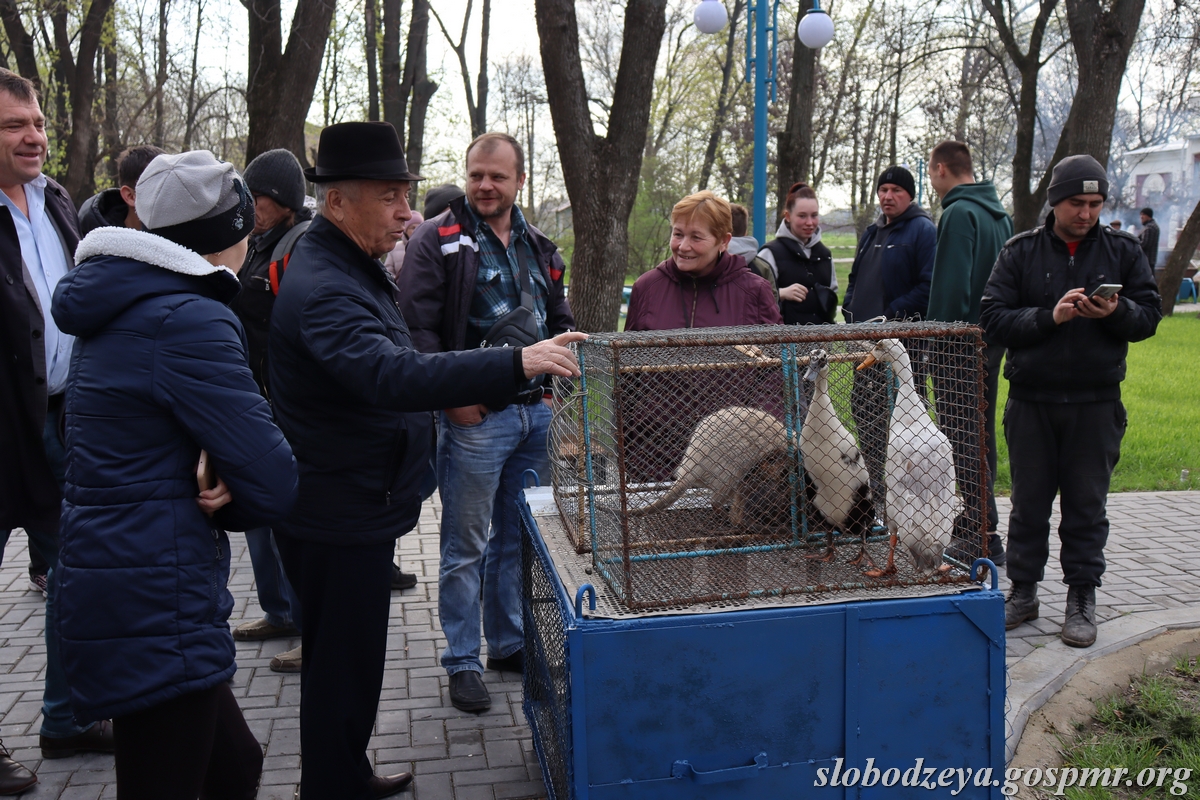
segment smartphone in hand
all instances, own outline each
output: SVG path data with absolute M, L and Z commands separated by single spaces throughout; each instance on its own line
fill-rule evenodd
M 1123 284 L 1110 284 L 1104 283 L 1096 286 L 1086 294 L 1091 298 L 1108 299 L 1115 295 L 1123 288 Z
M 205 450 L 201 450 L 196 469 L 197 481 L 200 491 L 205 491 L 216 486 L 218 481 L 218 477 L 215 470 L 215 466 Z

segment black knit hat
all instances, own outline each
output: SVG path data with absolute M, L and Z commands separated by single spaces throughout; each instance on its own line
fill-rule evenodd
M 375 180 L 420 181 L 421 177 L 410 172 L 395 128 L 389 122 L 349 122 L 331 125 L 321 130 L 315 167 L 306 169 L 303 174 L 310 182 L 321 183 L 358 179 Z
M 1082 194 L 1099 194 L 1107 199 L 1108 182 L 1105 168 L 1092 156 L 1084 154 L 1065 157 L 1053 169 L 1047 198 L 1049 205 L 1053 206 L 1070 197 Z
M 274 149 L 263 153 L 250 162 L 243 174 L 247 186 L 252 193 L 265 195 L 295 212 L 304 207 L 305 195 L 305 182 L 302 168 L 296 157 L 287 149 Z
M 444 211 L 452 201 L 465 195 L 464 190 L 453 184 L 444 184 L 433 188 L 428 191 L 425 198 L 423 215 L 425 219 L 430 219 Z
M 882 173 L 877 181 L 876 190 L 884 184 L 892 184 L 904 189 L 911 197 L 916 198 L 916 190 L 914 178 L 908 170 L 900 166 L 891 166 Z

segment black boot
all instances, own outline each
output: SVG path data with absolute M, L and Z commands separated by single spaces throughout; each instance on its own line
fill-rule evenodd
M 1082 648 L 1091 646 L 1096 641 L 1097 631 L 1095 623 L 1095 586 L 1069 586 L 1066 605 L 1066 618 L 1060 635 L 1063 642 L 1069 646 Z
M 1039 615 L 1039 602 L 1037 598 L 1037 583 L 1024 583 L 1014 581 L 1009 594 L 1005 601 L 1005 630 L 1011 630 L 1017 627 L 1025 621 L 1037 619 Z

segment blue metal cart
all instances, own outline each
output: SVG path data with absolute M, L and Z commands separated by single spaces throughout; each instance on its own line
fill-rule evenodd
M 842 603 L 780 602 L 694 613 L 610 614 L 595 612 L 596 590 L 563 573 L 563 562 L 575 551 L 564 535 L 561 549 L 554 542 L 561 528 L 557 515 L 534 516 L 522 502 L 525 651 L 524 704 L 550 797 L 556 800 L 707 800 L 807 798 L 1000 798 L 1004 767 L 1005 642 L 1002 594 L 997 590 L 995 567 L 983 559 L 975 566 L 991 570 L 990 588 L 961 584 L 943 589 L 950 594 Z

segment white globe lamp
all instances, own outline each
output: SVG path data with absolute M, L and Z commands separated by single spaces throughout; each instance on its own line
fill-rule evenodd
M 797 28 L 797 36 L 806 47 L 813 49 L 818 49 L 828 44 L 832 40 L 834 33 L 834 27 L 831 17 L 822 9 L 816 7 L 807 11 L 800 21 Z
M 694 21 L 697 28 L 701 33 L 712 34 L 718 32 L 726 26 L 728 18 L 724 3 L 720 0 L 701 0 L 694 10 Z

